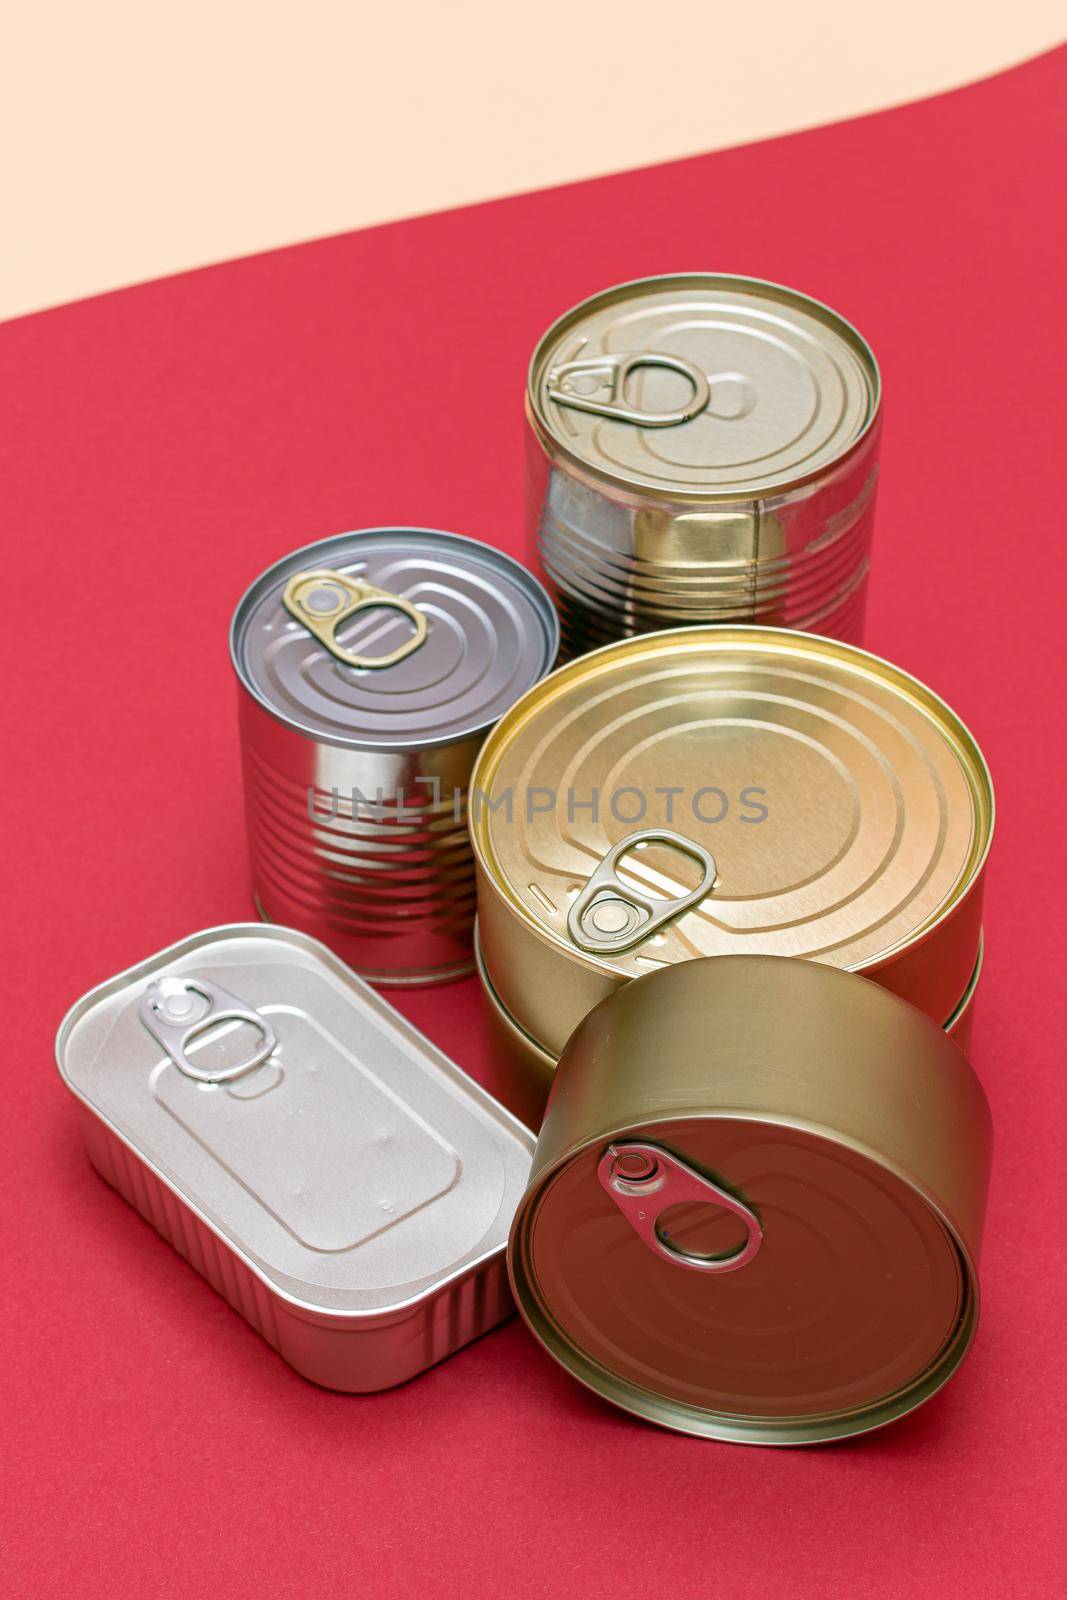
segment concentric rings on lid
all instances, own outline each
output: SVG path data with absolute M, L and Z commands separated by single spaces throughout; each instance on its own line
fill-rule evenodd
M 913 943 L 951 911 L 981 871 L 992 832 L 992 788 L 984 759 L 964 725 L 934 694 L 902 671 L 853 647 L 785 630 L 723 627 L 676 630 L 614 644 L 558 670 L 519 702 L 488 739 L 474 774 L 473 841 L 489 886 L 522 921 L 575 958 L 630 977 L 694 956 L 739 953 L 801 956 L 855 969 L 874 965 Z M 616 864 L 617 876 L 645 895 L 678 904 L 668 919 L 650 923 L 648 935 L 614 949 L 604 940 L 576 938 L 571 910 L 593 876 L 627 837 L 635 844 Z M 692 868 L 664 830 L 713 856 L 715 875 L 691 904 Z
M 527 1189 L 509 1240 L 509 1267 L 519 1308 L 535 1335 L 572 1375 L 628 1411 L 679 1431 L 752 1443 L 790 1444 L 839 1438 L 880 1426 L 928 1399 L 956 1370 L 974 1336 L 978 1314 L 977 1256 L 983 1223 L 991 1137 L 988 1106 L 977 1079 L 960 1051 L 929 1018 L 872 982 L 809 962 L 763 957 L 729 957 L 683 963 L 622 987 L 584 1018 L 562 1055 Z
M 251 587 L 237 607 L 231 632 L 231 652 L 240 680 L 263 706 L 287 724 L 317 739 L 354 748 L 423 750 L 483 732 L 550 667 L 558 647 L 558 625 L 545 592 L 517 561 L 477 541 L 429 529 L 381 528 L 337 535 L 291 554 L 269 568 Z M 388 659 L 389 665 L 351 665 L 308 628 L 344 605 L 347 593 L 330 574 L 376 590 L 337 630 L 337 644 L 363 662 Z M 303 597 L 306 621 L 298 620 L 283 598 L 293 579 L 304 572 L 321 575 Z M 425 637 L 413 632 L 420 618 Z
M 668 496 L 736 499 L 802 482 L 850 452 L 877 416 L 881 382 L 872 352 L 854 328 L 832 310 L 802 294 L 760 280 L 717 274 L 680 274 L 619 285 L 579 304 L 550 327 L 535 351 L 528 380 L 529 405 L 539 427 L 576 462 L 613 483 Z

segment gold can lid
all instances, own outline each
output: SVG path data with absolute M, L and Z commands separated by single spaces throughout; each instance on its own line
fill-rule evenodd
M 625 283 L 586 300 L 556 321 L 533 353 L 527 394 L 534 423 L 551 444 L 583 467 L 616 484 L 671 497 L 742 499 L 805 482 L 847 454 L 872 425 L 880 403 L 880 379 L 874 356 L 858 332 L 832 310 L 802 294 L 760 280 L 717 274 L 684 274 Z
M 774 629 L 708 626 L 648 635 L 607 647 L 559 669 L 519 700 L 488 737 L 473 775 L 470 814 L 474 849 L 493 892 L 538 936 L 583 963 L 628 979 L 695 956 L 761 954 L 804 957 L 851 969 L 870 969 L 915 944 L 951 913 L 981 871 L 993 831 L 993 792 L 988 770 L 972 735 L 949 708 L 918 681 L 869 653 L 824 638 Z
M 989 1119 L 982 1090 L 961 1053 L 927 1017 L 871 982 L 806 962 L 735 956 L 686 964 L 617 990 L 582 1022 L 561 1058 L 530 1181 L 509 1240 L 509 1267 L 519 1308 L 537 1338 L 573 1375 L 621 1408 L 677 1431 L 750 1443 L 795 1444 L 836 1439 L 882 1425 L 928 1399 L 954 1373 L 972 1341 L 978 1318 L 977 1251 L 988 1168 Z M 924 1124 L 915 1116 L 914 1094 L 922 1095 Z

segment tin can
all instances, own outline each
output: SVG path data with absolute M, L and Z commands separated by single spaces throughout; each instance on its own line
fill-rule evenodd
M 238 680 L 240 731 L 254 898 L 261 916 L 318 936 L 370 981 L 386 984 L 444 981 L 471 971 L 475 884 L 466 824 L 467 784 L 484 733 L 510 705 L 552 667 L 558 648 L 558 622 L 544 589 L 516 561 L 478 542 L 435 530 L 396 528 L 345 533 L 299 550 L 273 565 L 252 585 L 237 607 L 231 629 L 231 656 Z
M 878 466 L 882 384 L 873 354 L 856 330 L 829 308 L 797 292 L 759 280 L 719 274 L 682 274 L 622 284 L 586 300 L 560 318 L 542 338 L 532 358 L 527 385 L 527 506 L 530 547 L 560 611 L 565 657 L 626 636 L 686 624 L 754 622 L 817 632 L 857 643 L 862 640 Z
M 962 1051 L 922 1013 L 863 977 L 810 962 L 762 955 L 697 959 L 649 975 L 611 995 L 582 1022 L 561 1058 L 526 1195 L 518 1208 L 509 1241 L 509 1269 L 519 1310 L 539 1340 L 580 1381 L 625 1410 L 680 1432 L 749 1443 L 804 1444 L 848 1437 L 886 1424 L 929 1399 L 954 1374 L 973 1340 L 979 1313 L 978 1259 L 993 1137 L 986 1098 Z
M 557 1066 L 557 1058 L 523 1030 L 510 1015 L 497 996 L 485 968 L 476 926 L 474 941 L 475 962 L 480 984 L 485 1034 L 489 1048 L 493 1093 L 531 1129 L 539 1128 L 543 1119 L 545 1106 Z
M 60 1073 L 77 1101 L 88 1153 L 95 1167 L 301 1375 L 328 1387 L 357 1393 L 385 1388 L 410 1378 L 491 1328 L 512 1311 L 503 1262 L 507 1228 L 528 1176 L 533 1139 L 526 1130 L 322 945 L 299 932 L 253 924 L 217 928 L 196 934 L 94 989 L 70 1010 L 58 1032 L 56 1052 Z
M 984 937 L 980 937 L 978 958 L 974 971 L 966 989 L 958 1005 L 944 1024 L 944 1030 L 965 1054 L 970 1051 L 973 1034 L 978 986 L 984 962 Z
M 474 943 L 476 966 L 480 982 L 486 1031 L 494 1070 L 493 1091 L 528 1127 L 538 1128 L 543 1120 L 544 1110 L 556 1071 L 558 1057 L 524 1030 L 509 1013 L 496 993 L 487 972 L 476 927 Z M 970 1048 L 976 997 L 983 959 L 981 941 L 978 961 L 962 997 L 943 1025 L 945 1033 L 965 1052 Z
M 958 717 L 925 686 L 884 661 L 840 642 L 774 629 L 710 627 L 649 635 L 615 644 L 562 667 L 516 704 L 487 740 L 472 778 L 471 830 L 479 877 L 479 928 L 484 965 L 496 996 L 518 1027 L 555 1057 L 583 1016 L 613 989 L 644 973 L 694 957 L 740 953 L 798 956 L 866 973 L 944 1024 L 959 1004 L 975 970 L 980 950 L 982 885 L 995 814 L 990 776 L 977 745 Z

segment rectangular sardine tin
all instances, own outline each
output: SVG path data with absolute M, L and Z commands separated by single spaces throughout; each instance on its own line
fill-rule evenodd
M 58 1031 L 56 1063 L 78 1102 L 89 1156 L 102 1175 L 304 1376 L 331 1388 L 359 1392 L 385 1388 L 415 1375 L 511 1314 L 503 1257 L 508 1229 L 528 1175 L 533 1141 L 527 1130 L 316 940 L 295 931 L 252 924 L 199 932 L 94 989 L 71 1009 Z

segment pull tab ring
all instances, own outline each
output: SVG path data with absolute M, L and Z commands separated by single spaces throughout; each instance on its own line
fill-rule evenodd
M 559 405 L 648 428 L 675 426 L 690 421 L 704 411 L 710 400 L 710 384 L 704 372 L 684 357 L 653 351 L 639 351 L 571 360 L 549 370 L 547 381 L 548 397 Z M 630 373 L 641 367 L 658 367 L 676 372 L 688 380 L 693 392 L 687 404 L 671 411 L 644 410 L 629 405 L 625 398 L 625 386 Z M 583 393 L 577 388 L 582 379 L 595 378 L 608 392 L 605 398 Z
M 214 982 L 199 978 L 164 977 L 150 982 L 140 1002 L 139 1013 L 141 1022 L 182 1073 L 198 1083 L 217 1085 L 230 1082 L 255 1070 L 267 1060 L 278 1044 L 275 1030 L 268 1019 Z M 251 1024 L 261 1036 L 259 1045 L 234 1065 L 212 1069 L 197 1067 L 187 1054 L 195 1040 L 209 1029 L 226 1022 Z
M 764 1234 L 758 1216 L 747 1204 L 668 1151 L 641 1141 L 620 1141 L 607 1146 L 596 1168 L 600 1183 L 644 1243 L 655 1253 L 677 1267 L 707 1274 L 735 1271 L 751 1262 L 760 1249 Z M 737 1216 L 746 1226 L 746 1240 L 735 1250 L 723 1256 L 701 1256 L 672 1241 L 662 1219 L 668 1209 L 687 1202 L 711 1205 Z
M 580 949 L 593 954 L 623 952 L 642 942 L 651 933 L 698 902 L 713 889 L 717 875 L 716 859 L 702 846 L 670 830 L 640 830 L 623 838 L 608 851 L 568 910 L 567 928 L 570 939 Z M 697 862 L 702 868 L 702 879 L 695 889 L 669 900 L 655 899 L 618 878 L 617 862 L 630 850 L 656 843 L 669 845 Z
M 337 660 L 346 665 L 366 669 L 379 669 L 395 665 L 409 656 L 423 643 L 427 635 L 426 616 L 406 598 L 330 569 L 316 569 L 292 576 L 283 592 L 282 601 L 289 613 L 315 636 Z M 414 634 L 394 650 L 382 656 L 365 656 L 347 649 L 337 640 L 337 630 L 359 611 L 386 607 L 402 613 L 414 625 Z

